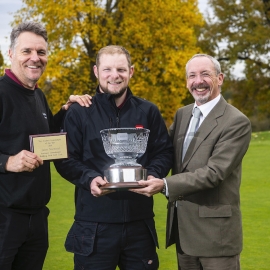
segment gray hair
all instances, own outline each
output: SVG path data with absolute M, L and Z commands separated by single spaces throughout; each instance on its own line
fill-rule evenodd
M 187 68 L 190 61 L 195 58 L 200 57 L 208 57 L 206 58 L 210 59 L 214 66 L 216 72 L 216 76 L 217 75 L 221 73 L 221 67 L 219 62 L 213 57 L 209 55 L 205 54 L 196 54 L 187 62 L 186 67 L 186 77 L 187 75 Z
M 23 22 L 13 28 L 10 37 L 10 49 L 13 51 L 17 43 L 17 40 L 20 34 L 24 32 L 31 32 L 42 37 L 43 37 L 46 42 L 48 41 L 47 32 L 44 26 L 37 22 L 30 21 L 26 22 Z

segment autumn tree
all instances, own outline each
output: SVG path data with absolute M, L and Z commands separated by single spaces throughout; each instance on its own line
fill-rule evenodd
M 133 91 L 138 95 L 152 101 L 159 106 L 164 117 L 171 124 L 172 118 L 178 108 L 183 105 L 183 101 L 189 94 L 185 86 L 186 82 L 185 75 L 185 65 L 188 59 L 200 50 L 195 46 L 197 39 L 193 27 L 202 25 L 202 20 L 201 16 L 198 12 L 196 1 L 170 1 L 166 0 L 134 1 L 129 1 L 125 0 L 120 2 L 119 7 L 119 12 L 123 19 L 120 25 L 120 30 L 121 34 L 116 41 L 125 46 L 129 49 L 134 60 L 135 67 L 137 71 L 135 75 L 132 87 Z
M 203 50 L 217 57 L 221 62 L 226 75 L 225 85 L 223 89 L 231 102 L 250 117 L 254 117 L 258 120 L 265 118 L 269 119 L 270 113 L 270 57 L 269 53 L 270 45 L 270 1 L 254 0 L 224 1 L 225 0 L 209 0 L 212 12 L 208 13 L 206 26 L 202 32 L 200 43 L 199 43 Z M 235 72 L 233 68 L 236 63 L 241 63 L 244 69 L 243 72 L 245 76 L 241 78 Z
M 0 76 L 2 76 L 4 67 L 4 59 L 2 54 L 0 50 Z
M 203 26 L 203 19 L 198 10 L 196 0 L 187 1 L 171 0 L 135 0 L 131 1 L 123 0 L 96 1 L 92 0 L 62 0 L 56 1 L 38 0 L 23 0 L 25 6 L 18 12 L 15 22 L 31 18 L 41 21 L 46 27 L 49 34 L 49 40 L 50 54 L 48 67 L 40 84 L 46 94 L 53 109 L 59 108 L 59 103 L 63 103 L 69 94 L 73 93 L 77 94 L 90 91 L 93 96 L 97 82 L 92 71 L 97 51 L 102 47 L 111 44 L 117 44 L 122 45 L 130 51 L 135 69 L 135 75 L 131 82 L 131 88 L 134 94 L 145 98 L 157 104 L 168 124 L 172 122 L 173 116 L 177 108 L 181 106 L 188 93 L 185 87 L 185 63 L 193 54 L 201 51 L 196 45 L 195 27 Z

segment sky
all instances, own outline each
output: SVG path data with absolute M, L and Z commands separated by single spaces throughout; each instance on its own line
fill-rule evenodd
M 8 59 L 8 55 L 9 39 L 10 34 L 12 29 L 10 25 L 11 21 L 13 21 L 13 15 L 10 13 L 14 13 L 22 7 L 22 1 L 20 0 L 0 0 L 0 49 L 2 54 L 6 60 Z
M 13 20 L 13 14 L 22 7 L 22 0 L 0 0 L 0 49 L 3 56 L 7 63 L 9 63 L 8 60 L 8 55 L 9 41 L 9 37 L 11 32 L 11 28 L 10 24 Z M 207 0 L 198 0 L 199 6 L 199 8 L 203 14 L 207 7 Z

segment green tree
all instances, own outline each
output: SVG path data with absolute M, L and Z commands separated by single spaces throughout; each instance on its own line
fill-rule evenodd
M 30 18 L 40 20 L 45 26 L 49 33 L 50 55 L 47 69 L 40 84 L 47 96 L 52 108 L 59 108 L 59 103 L 63 103 L 69 94 L 87 92 L 94 93 L 96 82 L 92 69 L 97 51 L 102 47 L 111 44 L 117 44 L 122 45 L 130 51 L 135 68 L 135 75 L 131 82 L 131 88 L 134 94 L 145 98 L 157 104 L 168 124 L 172 122 L 173 116 L 177 108 L 183 105 L 183 101 L 187 96 L 187 91 L 185 87 L 185 76 L 184 72 L 185 62 L 195 53 L 200 51 L 196 44 L 197 40 L 194 28 L 203 26 L 203 19 L 197 8 L 197 0 L 186 1 L 172 0 L 135 0 L 131 1 L 123 0 L 109 0 L 105 1 L 83 0 L 74 1 L 68 0 L 51 1 L 43 0 L 23 0 L 25 6 L 16 14 L 15 23 Z
M 269 118 L 270 114 L 270 57 L 269 53 L 270 45 L 270 1 L 254 0 L 224 1 L 226 0 L 209 0 L 209 4 L 213 12 L 208 15 L 206 26 L 202 29 L 199 44 L 204 51 L 215 56 L 221 61 L 226 75 L 226 81 L 223 88 L 233 104 L 250 117 L 254 117 L 258 120 L 264 118 Z M 237 78 L 233 68 L 238 61 L 244 66 L 245 78 Z

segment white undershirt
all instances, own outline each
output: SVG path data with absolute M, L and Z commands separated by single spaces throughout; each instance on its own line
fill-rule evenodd
M 210 112 L 216 105 L 220 99 L 221 95 L 219 94 L 217 97 L 210 101 L 204 104 L 199 106 L 195 103 L 192 111 L 192 118 L 190 120 L 189 126 L 187 131 L 185 139 L 186 139 L 187 135 L 188 134 L 191 127 L 191 124 L 193 120 L 193 114 L 195 107 L 198 107 L 200 110 L 202 114 L 200 115 L 200 119 L 198 127 L 199 128 L 202 123 L 207 116 Z

